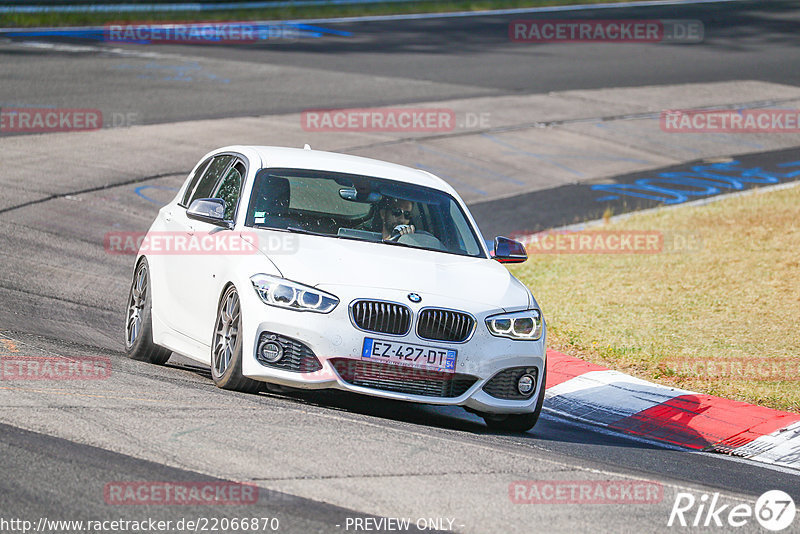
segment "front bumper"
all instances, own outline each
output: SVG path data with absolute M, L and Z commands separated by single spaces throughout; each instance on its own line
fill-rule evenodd
M 423 304 L 409 302 L 404 291 L 381 289 L 378 294 L 365 295 L 365 289 L 351 286 L 324 289 L 338 296 L 340 304 L 329 314 L 285 310 L 264 304 L 250 286 L 239 289 L 243 313 L 243 374 L 251 378 L 297 388 L 315 389 L 332 388 L 373 396 L 418 403 L 462 406 L 476 411 L 501 414 L 510 413 L 526 413 L 535 411 L 539 388 L 543 387 L 539 379 L 530 398 L 517 400 L 501 399 L 487 393 L 483 388 L 497 373 L 510 368 L 524 367 L 537 368 L 539 377 L 543 376 L 545 361 L 545 332 L 538 341 L 518 341 L 492 336 L 484 324 L 485 317 L 504 311 L 499 308 L 489 308 L 467 301 L 433 295 L 422 295 Z M 468 377 L 475 380 L 466 390 L 457 390 L 457 396 L 442 396 L 427 394 L 416 394 L 410 391 L 396 391 L 359 385 L 343 370 L 349 367 L 342 363 L 351 362 L 358 367 L 365 337 L 458 351 L 455 372 L 458 377 Z M 363 331 L 355 327 L 348 312 L 348 304 L 357 298 L 372 298 L 406 304 L 413 311 L 412 327 L 406 335 L 399 336 Z M 416 335 L 416 313 L 423 307 L 437 307 L 467 311 L 477 319 L 476 331 L 466 342 L 458 343 L 422 339 Z M 288 371 L 263 364 L 255 357 L 260 337 L 265 331 L 299 341 L 307 346 L 321 364 L 321 369 Z M 416 379 L 413 369 L 408 373 Z

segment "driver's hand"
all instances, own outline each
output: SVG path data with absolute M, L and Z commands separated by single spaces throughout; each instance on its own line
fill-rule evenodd
M 410 234 L 415 232 L 415 226 L 413 225 L 403 224 L 405 225 L 398 225 L 394 227 L 393 232 L 394 235 L 401 235 Z

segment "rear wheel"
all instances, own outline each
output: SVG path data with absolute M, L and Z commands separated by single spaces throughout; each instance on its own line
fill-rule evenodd
M 241 309 L 239 296 L 235 287 L 230 285 L 223 295 L 218 309 L 213 338 L 211 361 L 211 370 L 212 378 L 217 386 L 224 389 L 250 393 L 256 393 L 261 387 L 263 383 L 242 376 L 242 358 Z
M 168 361 L 171 351 L 154 344 L 152 334 L 152 300 L 149 273 L 149 266 L 146 259 L 142 258 L 135 271 L 129 295 L 126 319 L 126 355 L 132 359 L 162 365 Z
M 493 430 L 516 432 L 526 432 L 534 427 L 538 420 L 543 405 L 546 381 L 546 364 L 540 382 L 540 388 L 535 411 L 531 413 L 521 414 L 491 414 L 485 413 L 481 415 L 489 428 Z

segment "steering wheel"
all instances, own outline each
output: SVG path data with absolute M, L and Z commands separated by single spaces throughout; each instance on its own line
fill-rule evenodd
M 427 231 L 421 230 L 417 230 L 412 233 L 403 234 L 399 232 L 398 228 L 405 225 L 397 225 L 393 230 L 392 235 L 384 241 L 397 242 L 402 236 L 428 236 L 438 240 L 433 234 Z
M 385 241 L 394 242 L 398 241 L 402 236 L 407 234 L 405 234 L 401 233 L 400 228 L 407 226 L 411 226 L 410 225 L 406 225 L 402 224 L 404 225 L 398 225 L 393 228 L 392 235 L 389 237 L 385 239 Z

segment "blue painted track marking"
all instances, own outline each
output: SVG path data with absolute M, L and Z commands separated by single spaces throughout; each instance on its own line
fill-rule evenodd
M 396 3 L 411 2 L 416 0 L 282 0 L 278 1 L 257 1 L 209 4 L 188 3 L 180 4 L 109 4 L 87 5 L 45 6 L 40 5 L 24 6 L 0 6 L 0 13 L 90 12 L 111 12 L 132 11 L 136 12 L 159 11 L 199 11 L 225 9 L 259 9 L 267 7 L 291 7 L 337 5 L 353 5 L 391 2 Z M 562 6 L 552 6 L 475 11 L 374 16 L 321 19 L 326 21 L 375 20 L 399 20 L 439 18 L 457 18 L 494 15 L 575 11 L 589 9 L 617 9 L 634 7 L 667 6 L 734 2 L 740 0 L 647 0 L 622 3 L 577 4 Z
M 149 189 L 155 189 L 169 191 L 178 191 L 179 188 L 166 186 L 154 185 L 147 185 L 143 186 L 140 186 L 134 189 L 135 194 L 148 201 L 158 205 L 163 205 L 165 202 L 155 200 L 142 193 L 142 190 Z
M 794 161 L 792 162 L 780 163 L 775 166 L 783 168 L 788 167 L 800 167 L 800 161 Z M 800 171 L 793 172 L 783 175 L 788 178 L 800 176 Z
M 293 23 L 237 22 L 233 23 L 225 22 L 209 22 L 215 26 L 221 26 L 246 27 L 253 30 L 262 37 L 258 39 L 242 41 L 242 45 L 268 41 L 288 40 L 288 37 L 269 37 L 273 35 L 283 35 L 287 29 L 291 30 L 291 38 L 320 38 L 326 35 L 349 37 L 353 36 L 352 32 L 327 28 L 303 23 Z M 82 27 L 74 28 L 17 30 L 0 30 L 0 35 L 8 37 L 23 37 L 27 38 L 44 37 L 64 37 L 95 40 L 127 44 L 151 44 L 150 40 L 108 40 L 108 32 L 106 27 Z M 160 23 L 128 23 L 118 25 L 122 27 L 143 25 L 153 29 L 172 27 L 179 23 Z M 216 40 L 212 38 L 204 38 L 175 43 L 171 42 L 163 44 L 213 44 Z M 187 26 L 203 26 L 203 21 L 180 23 Z M 224 44 L 238 44 L 225 41 Z
M 132 12 L 174 12 L 226 10 L 317 6 L 370 4 L 380 2 L 400 3 L 418 1 L 418 0 L 281 0 L 277 1 L 259 1 L 216 3 L 193 3 L 133 4 L 127 3 L 111 4 L 47 6 L 43 5 L 21 6 L 0 6 L 0 13 L 85 13 L 92 12 L 99 13 Z
M 766 185 L 779 183 L 783 179 L 791 179 L 800 175 L 800 171 L 784 173 L 767 172 L 760 167 L 743 168 L 738 160 L 727 162 L 692 166 L 689 171 L 669 172 L 662 172 L 653 177 L 639 179 L 630 184 L 598 184 L 590 186 L 592 190 L 607 193 L 616 193 L 616 195 L 606 195 L 595 199 L 596 203 L 617 199 L 620 195 L 646 199 L 669 204 L 681 204 L 693 197 L 716 196 L 726 190 L 744 190 L 747 184 L 757 184 Z M 800 167 L 800 160 L 775 164 L 779 168 Z

